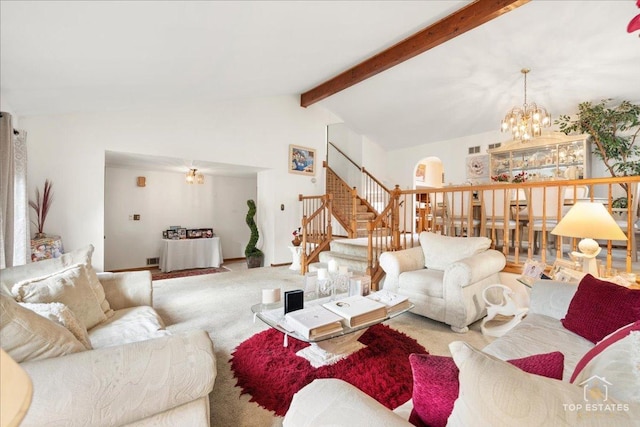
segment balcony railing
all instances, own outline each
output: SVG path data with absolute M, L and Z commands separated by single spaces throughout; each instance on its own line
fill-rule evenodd
M 576 250 L 579 239 L 554 236 L 550 232 L 576 201 L 586 200 L 604 204 L 628 238 L 626 241 L 598 241 L 603 249 L 599 258 L 602 265 L 608 268 L 614 267 L 627 272 L 633 271 L 637 261 L 636 224 L 638 220 L 638 196 L 640 177 L 625 177 L 515 183 L 497 183 L 475 186 L 447 187 L 436 189 L 398 190 L 394 193 L 400 200 L 398 204 L 399 234 L 393 245 L 394 249 L 401 249 L 418 245 L 418 234 L 422 231 L 430 231 L 452 236 L 486 236 L 492 239 L 492 247 L 503 252 L 511 266 L 520 266 L 528 259 L 536 259 L 548 264 Z

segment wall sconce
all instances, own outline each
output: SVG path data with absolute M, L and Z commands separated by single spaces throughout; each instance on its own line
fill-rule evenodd
M 186 174 L 186 183 L 189 184 L 193 184 L 195 183 L 200 184 L 204 184 L 204 176 L 202 173 L 198 173 L 196 168 L 191 168 Z

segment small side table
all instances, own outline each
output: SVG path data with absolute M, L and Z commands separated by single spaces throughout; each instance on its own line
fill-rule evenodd
M 301 246 L 288 246 L 292 254 L 292 261 L 291 265 L 289 269 L 297 271 L 301 271 L 301 263 L 300 265 L 302 248 Z

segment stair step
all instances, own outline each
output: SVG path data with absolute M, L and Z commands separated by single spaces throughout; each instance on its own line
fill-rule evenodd
M 309 272 L 314 272 L 321 268 L 328 269 L 328 264 L 323 262 L 317 262 L 315 263 L 309 264 L 308 269 Z M 365 270 L 353 270 L 350 266 L 349 268 L 349 272 L 352 273 L 352 276 L 356 276 L 365 275 L 366 267 L 365 265 Z
M 335 260 L 338 266 L 347 266 L 350 271 L 360 271 L 358 272 L 366 271 L 367 265 L 367 259 L 360 257 L 347 255 L 340 253 L 330 251 L 326 251 L 319 254 L 319 260 L 320 262 L 328 265 L 330 260 Z
M 355 242 L 350 239 L 343 239 L 339 240 L 333 240 L 330 245 L 330 251 L 335 253 L 339 253 L 350 256 L 359 257 L 366 259 L 368 255 L 368 246 L 366 240 Z

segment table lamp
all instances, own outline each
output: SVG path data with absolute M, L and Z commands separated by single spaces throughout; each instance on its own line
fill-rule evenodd
M 594 239 L 608 240 L 627 240 L 626 236 L 602 203 L 577 201 L 551 232 L 553 235 L 570 237 L 583 239 L 578 244 L 579 252 L 572 252 L 573 255 L 583 259 L 583 272 L 598 277 L 598 273 L 597 264 L 595 258 L 600 253 L 601 249 L 599 245 Z
M 31 401 L 33 389 L 31 380 L 28 375 L 4 350 L 0 349 L 0 427 L 13 427 L 18 426 L 26 414 Z

